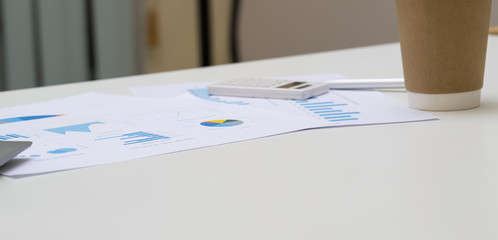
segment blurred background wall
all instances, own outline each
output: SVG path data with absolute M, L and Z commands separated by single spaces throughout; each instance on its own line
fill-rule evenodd
M 91 80 L 143 73 L 146 63 L 143 53 L 146 47 L 143 31 L 144 21 L 144 10 L 142 1 L 132 0 L 107 0 L 103 1 L 91 0 L 0 0 L 0 59 L 1 63 L 0 80 L 0 88 L 6 90 Z
M 395 6 L 394 0 L 203 0 L 0 0 L 0 90 L 7 90 L 158 72 L 270 58 L 378 44 L 398 41 Z M 498 4 L 493 4 L 491 25 L 498 26 Z

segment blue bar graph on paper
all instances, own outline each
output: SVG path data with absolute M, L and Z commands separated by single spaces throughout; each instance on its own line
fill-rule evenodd
M 313 112 L 320 115 L 321 114 L 322 114 L 334 112 L 340 112 L 341 110 L 325 109 L 320 109 L 322 110 L 317 110 Z
M 314 112 L 326 110 L 331 110 L 334 108 L 312 108 L 310 109 L 306 109 L 313 112 Z
M 24 138 L 29 138 L 29 137 L 16 134 L 7 134 L 5 135 L 0 135 L 0 141 L 4 141 L 13 139 Z
M 329 113 L 325 114 L 321 114 L 320 116 L 329 116 L 336 115 L 334 116 L 341 115 L 355 114 L 359 114 L 359 112 L 344 112 L 340 111 L 342 112 Z
M 97 139 L 96 140 L 117 139 L 118 139 L 123 141 L 123 145 L 129 145 L 142 143 L 156 141 L 156 140 L 169 139 L 170 137 L 163 136 L 155 134 L 144 132 L 132 132 L 134 133 L 129 133 L 116 136 Z
M 346 111 L 343 109 L 349 105 L 346 103 L 339 103 L 331 101 L 315 102 L 312 100 L 307 100 L 303 101 L 294 101 L 299 105 L 306 110 L 320 117 L 325 120 L 332 122 L 351 121 L 360 119 L 356 116 L 360 116 L 360 112 L 354 111 Z
M 358 118 L 344 118 L 342 119 L 330 119 L 329 121 L 333 122 L 346 121 L 358 120 Z

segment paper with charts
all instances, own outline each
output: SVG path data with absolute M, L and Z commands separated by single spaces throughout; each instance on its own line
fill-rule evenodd
M 151 156 L 185 150 L 286 133 L 298 130 L 323 126 L 320 122 L 281 113 L 254 108 L 246 108 L 242 111 L 236 106 L 219 105 L 200 100 L 190 95 L 185 95 L 165 100 L 157 100 L 145 98 L 90 93 L 62 99 L 0 110 L 0 140 L 16 141 L 17 140 L 32 141 L 33 145 L 0 169 L 2 175 L 18 177 L 90 166 Z
M 437 118 L 427 113 L 411 109 L 378 92 L 370 91 L 337 91 L 304 101 L 239 98 L 208 96 L 206 89 L 198 86 L 193 88 L 190 87 L 178 96 L 162 99 L 110 95 L 91 93 L 40 103 L 4 109 L 0 109 L 0 141 L 7 140 L 11 141 L 24 140 L 33 141 L 33 146 L 0 169 L 0 174 L 16 177 L 85 167 L 163 154 L 286 133 L 299 130 L 324 127 L 361 125 L 430 120 Z M 185 85 L 176 86 L 184 89 Z
M 268 110 L 281 112 L 316 120 L 321 120 L 324 126 L 328 127 L 391 123 L 430 120 L 438 119 L 431 114 L 413 109 L 396 101 L 380 92 L 374 91 L 363 91 L 359 90 L 353 91 L 339 90 L 331 91 L 327 94 L 312 98 L 305 101 L 299 101 L 272 99 L 231 97 L 221 96 L 213 96 L 208 94 L 207 87 L 210 83 L 187 83 L 185 84 L 179 84 L 136 87 L 130 87 L 129 89 L 134 95 L 159 99 L 165 99 L 173 96 L 177 96 L 188 92 L 194 96 L 207 102 L 217 103 L 221 105 L 234 105 L 242 107 L 246 106 L 255 107 Z M 334 79 L 344 79 L 344 76 L 337 74 L 323 74 L 321 75 L 291 76 L 283 78 L 296 81 L 324 81 Z

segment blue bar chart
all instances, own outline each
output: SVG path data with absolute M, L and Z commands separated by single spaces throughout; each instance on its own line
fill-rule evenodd
M 0 141 L 4 141 L 14 139 L 25 139 L 29 138 L 29 137 L 16 134 L 7 134 L 5 135 L 0 135 Z
M 122 141 L 123 141 L 123 145 L 129 145 L 143 143 L 149 142 L 166 139 L 169 139 L 170 137 L 163 136 L 161 135 L 144 132 L 132 132 L 134 133 L 129 133 L 116 136 L 97 139 L 95 140 L 97 140 L 118 139 Z
M 346 103 L 339 103 L 331 101 L 324 101 L 314 102 L 312 98 L 309 100 L 299 101 L 295 101 L 297 104 L 307 111 L 312 113 L 317 116 L 328 121 L 333 122 L 354 121 L 359 119 L 360 112 L 354 111 L 346 111 L 348 104 Z

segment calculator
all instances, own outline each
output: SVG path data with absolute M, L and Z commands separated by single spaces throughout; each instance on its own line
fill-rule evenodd
M 327 93 L 329 90 L 329 83 L 319 82 L 293 81 L 282 79 L 271 79 L 249 78 L 241 78 L 239 79 L 233 79 L 217 82 L 208 86 L 208 90 L 209 94 L 214 95 L 240 97 L 273 98 L 282 99 L 304 100 L 305 99 Z

